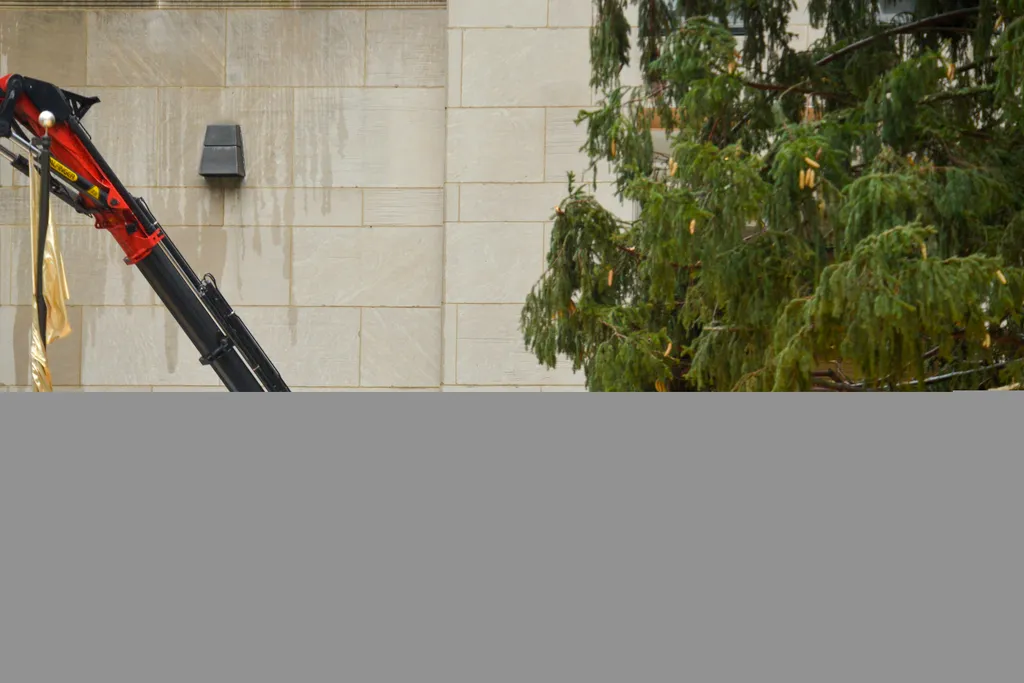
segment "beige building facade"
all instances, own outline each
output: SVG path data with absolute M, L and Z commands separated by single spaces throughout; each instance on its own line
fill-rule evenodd
M 211 273 L 295 391 L 581 391 L 584 379 L 564 367 L 545 369 L 525 350 L 518 324 L 522 302 L 543 269 L 552 209 L 566 191 L 566 172 L 586 169 L 576 114 L 596 101 L 588 85 L 592 0 L 442 0 L 275 3 L 201 2 L 203 9 L 182 9 L 183 2 L 138 2 L 139 9 L 83 9 L 74 2 L 37 3 L 33 9 L 0 9 L 0 71 L 39 78 L 102 101 L 83 121 L 92 138 L 130 190 L 144 198 L 197 272 Z M 56 207 L 70 288 L 74 334 L 50 347 L 52 370 L 57 391 L 224 391 L 137 271 L 124 265 L 113 237 L 67 209 Z M 28 391 L 31 287 L 27 181 L 6 164 L 0 173 L 0 391 Z M 238 185 L 209 183 L 198 174 L 205 126 L 219 123 L 241 124 L 248 174 Z M 605 183 L 597 193 L 626 218 L 631 215 Z M 797 24 L 798 42 L 810 41 L 810 28 Z

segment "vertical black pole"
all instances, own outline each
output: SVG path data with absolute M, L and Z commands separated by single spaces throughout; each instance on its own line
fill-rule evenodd
M 48 312 L 43 290 L 43 281 L 46 241 L 49 221 L 50 179 L 50 139 L 47 134 L 40 138 L 35 138 L 32 143 L 40 149 L 39 160 L 39 191 L 37 199 L 38 209 L 38 235 L 36 247 L 35 274 L 36 291 L 35 296 L 37 307 L 38 321 L 43 348 L 47 347 L 47 322 Z

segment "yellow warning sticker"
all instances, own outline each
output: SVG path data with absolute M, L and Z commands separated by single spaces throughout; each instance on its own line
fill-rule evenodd
M 52 169 L 68 180 L 73 183 L 78 181 L 78 176 L 72 171 L 55 159 L 51 157 L 51 165 Z
M 94 186 L 88 190 L 86 193 L 96 199 L 100 199 L 100 188 Z

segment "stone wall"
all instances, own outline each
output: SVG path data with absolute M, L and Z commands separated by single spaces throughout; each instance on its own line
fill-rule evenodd
M 5 73 L 18 71 L 103 100 L 84 120 L 95 142 L 131 190 L 145 199 L 198 273 L 211 272 L 290 384 L 299 389 L 439 389 L 441 378 L 441 314 L 445 137 L 446 11 L 442 9 L 9 11 L 0 13 L 0 55 Z M 71 290 L 75 335 L 52 345 L 53 379 L 64 390 L 217 388 L 219 382 L 156 299 L 141 274 L 125 266 L 112 239 L 69 211 L 58 215 Z M 31 291 L 25 181 L 15 187 L 7 166 L 0 191 L 0 305 L 0 386 L 29 385 L 27 346 Z M 249 174 L 240 188 L 212 188 L 197 172 L 206 124 L 242 124 Z
M 518 327 L 522 302 L 542 272 L 553 208 L 565 193 L 567 171 L 583 172 L 587 160 L 577 152 L 584 138 L 573 122 L 580 110 L 590 106 L 588 29 L 592 15 L 592 0 L 448 0 L 448 96 L 447 163 L 445 196 L 444 381 L 446 391 L 502 388 L 534 391 L 579 388 L 583 380 L 565 368 L 546 370 L 525 350 Z
M 528 391 L 580 390 L 584 379 L 565 368 L 546 370 L 524 349 L 518 323 L 523 300 L 542 271 L 553 207 L 565 192 L 567 171 L 583 172 L 588 162 L 579 151 L 584 132 L 573 123 L 580 109 L 591 106 L 588 45 L 593 0 L 449 0 L 447 9 L 367 8 L 323 10 L 224 9 L 83 11 L 69 10 L 0 10 L 0 73 L 21 72 L 103 100 L 84 120 L 94 140 L 131 190 L 145 199 L 197 271 L 211 273 L 295 390 Z M 136 271 L 123 265 L 113 239 L 67 209 L 57 208 L 70 284 L 74 335 L 50 348 L 57 390 L 222 390 L 213 372 L 199 364 L 194 349 Z M 0 176 L 0 391 L 29 385 L 27 346 L 31 307 L 26 182 L 7 166 Z M 249 173 L 241 187 L 211 187 L 197 172 L 206 124 L 241 123 Z M 604 183 L 598 194 L 626 218 L 632 214 Z M 796 26 L 801 45 L 811 38 L 806 26 Z

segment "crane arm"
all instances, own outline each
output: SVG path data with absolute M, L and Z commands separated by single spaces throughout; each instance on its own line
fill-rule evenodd
M 125 263 L 138 269 L 197 349 L 201 363 L 211 367 L 229 391 L 262 392 L 286 392 L 291 391 L 263 349 L 221 293 L 212 274 L 198 277 L 167 235 L 142 197 L 133 196 L 100 154 L 81 122 L 85 115 L 100 100 L 65 91 L 52 84 L 15 74 L 0 77 L 0 138 L 12 141 L 24 154 L 0 145 L 0 153 L 13 167 L 28 176 L 29 164 L 36 163 L 44 146 L 49 148 L 49 169 L 41 169 L 43 179 L 49 179 L 49 193 L 95 221 L 95 227 L 109 232 L 125 254 Z

